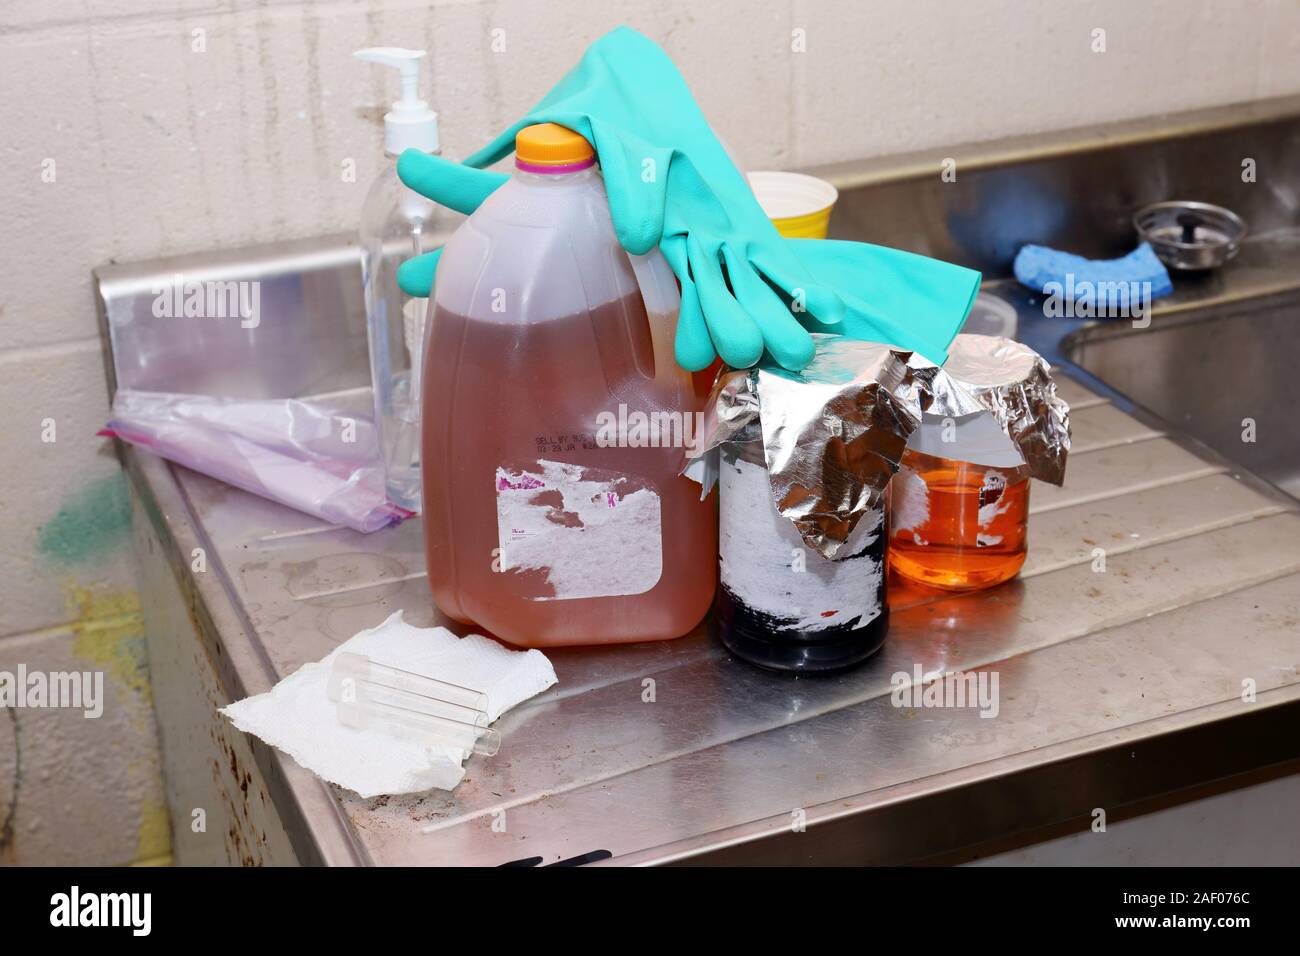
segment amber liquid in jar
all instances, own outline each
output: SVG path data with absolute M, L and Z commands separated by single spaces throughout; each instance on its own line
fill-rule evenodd
M 943 589 L 964 590 L 989 587 L 1013 578 L 1024 564 L 1030 483 L 1027 468 L 998 468 L 932 456 L 908 448 L 891 485 L 891 530 L 889 556 L 891 568 L 912 581 Z

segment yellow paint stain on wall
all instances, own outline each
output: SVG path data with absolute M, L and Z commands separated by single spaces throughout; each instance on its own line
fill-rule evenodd
M 136 865 L 170 865 L 171 838 L 169 813 L 165 804 L 147 798 L 141 805 L 136 855 Z
M 73 620 L 69 626 L 73 634 L 72 650 L 77 657 L 100 670 L 117 686 L 118 692 L 133 695 L 146 709 L 152 705 L 147 649 L 139 596 L 135 590 L 85 586 L 71 579 L 63 585 Z M 139 865 L 171 865 L 171 836 L 169 815 L 165 803 L 147 797 L 141 804 L 136 840 L 135 862 Z M 145 767 L 131 765 L 130 775 L 138 777 L 149 772 Z
M 134 590 L 93 588 L 71 582 L 65 585 L 69 606 L 74 618 L 70 626 L 74 634 L 73 651 L 78 657 L 103 669 L 107 676 L 148 703 L 152 702 L 143 624 L 138 593 Z

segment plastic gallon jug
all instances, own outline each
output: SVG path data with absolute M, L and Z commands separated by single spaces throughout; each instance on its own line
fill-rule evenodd
M 522 129 L 516 140 L 516 174 L 481 206 L 449 241 L 441 258 L 424 368 L 423 467 L 426 555 L 434 601 L 447 616 L 482 627 L 511 644 L 540 647 L 669 639 L 689 632 L 706 614 L 716 588 L 716 509 L 680 471 L 685 447 L 697 433 L 699 400 L 672 353 L 678 291 L 672 274 L 658 252 L 633 260 L 619 247 L 591 147 L 580 135 L 550 123 Z

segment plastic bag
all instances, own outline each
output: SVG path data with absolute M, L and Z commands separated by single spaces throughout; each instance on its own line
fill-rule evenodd
M 121 389 L 115 395 L 110 423 L 99 434 L 115 436 L 191 469 L 332 523 L 368 533 L 393 524 L 413 514 L 387 500 L 375 429 L 369 420 L 294 399 L 253 400 Z

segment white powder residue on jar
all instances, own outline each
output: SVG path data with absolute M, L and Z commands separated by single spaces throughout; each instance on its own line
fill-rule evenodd
M 892 482 L 891 491 L 891 527 L 896 532 L 916 529 L 929 521 L 930 514 L 929 491 L 927 483 L 921 474 L 906 465 L 901 465 Z
M 732 595 L 749 609 L 775 618 L 780 630 L 809 632 L 848 625 L 857 619 L 855 627 L 863 627 L 881 614 L 883 603 L 883 562 L 868 555 L 831 561 L 806 546 L 792 523 L 778 513 L 772 502 L 767 468 L 739 457 L 732 460 L 724 457 L 720 465 L 720 580 Z M 864 516 L 844 548 L 847 554 L 857 554 L 873 544 L 883 531 L 883 512 Z
M 917 546 L 924 546 L 928 543 L 916 529 L 928 522 L 930 517 L 929 488 L 923 476 L 908 466 L 901 465 L 892 482 L 890 493 L 891 497 L 890 514 L 892 533 L 911 531 L 911 537 Z
M 1010 505 L 1010 497 L 1006 492 L 1009 485 L 1008 479 L 1003 473 L 989 470 L 984 475 L 980 491 L 980 500 L 985 503 L 979 507 L 977 518 L 978 528 L 987 529 L 996 517 L 1006 512 Z

